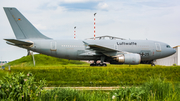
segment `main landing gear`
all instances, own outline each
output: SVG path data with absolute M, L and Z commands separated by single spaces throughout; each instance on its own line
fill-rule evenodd
M 151 66 L 155 66 L 155 60 L 150 60 L 152 61 L 142 61 L 141 64 L 151 64 Z
M 91 63 L 90 66 L 107 66 L 107 64 L 105 63 Z
M 104 64 L 105 56 L 101 56 L 101 62 L 99 63 L 97 63 L 97 60 L 94 60 L 94 63 L 91 63 L 90 66 L 107 66 L 107 64 L 105 62 Z

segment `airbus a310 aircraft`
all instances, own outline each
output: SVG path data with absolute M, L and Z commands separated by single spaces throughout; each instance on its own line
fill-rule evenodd
M 90 66 L 106 66 L 105 62 L 109 62 L 111 64 L 137 64 L 142 63 L 155 65 L 153 61 L 157 59 L 166 57 L 171 55 L 175 53 L 176 51 L 168 45 L 168 44 L 156 41 L 144 40 L 127 40 L 120 38 L 109 36 L 96 37 L 100 39 L 98 40 L 65 40 L 54 40 L 42 34 L 15 8 L 11 7 L 4 7 L 4 9 L 10 23 L 14 33 L 16 37 L 16 39 L 3 39 L 6 40 L 8 44 L 23 48 L 29 50 L 40 53 L 56 57 L 68 59 L 73 60 L 94 60 L 94 63 L 90 64 Z M 102 40 L 106 37 L 110 37 L 110 40 Z M 101 60 L 101 62 L 97 64 L 97 60 Z

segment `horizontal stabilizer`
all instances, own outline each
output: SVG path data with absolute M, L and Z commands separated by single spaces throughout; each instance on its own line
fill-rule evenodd
M 24 45 L 29 46 L 33 44 L 32 42 L 28 42 L 15 39 L 3 39 L 9 42 L 14 43 L 16 45 Z

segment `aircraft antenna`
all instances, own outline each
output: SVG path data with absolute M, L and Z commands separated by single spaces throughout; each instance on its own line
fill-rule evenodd
M 74 28 L 74 40 L 76 37 L 76 25 Z
M 94 41 L 95 39 L 95 17 L 96 13 L 94 13 Z

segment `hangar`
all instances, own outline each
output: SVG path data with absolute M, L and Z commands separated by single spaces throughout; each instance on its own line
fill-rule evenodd
M 180 65 L 180 45 L 173 47 L 176 51 L 176 53 L 172 55 L 161 59 L 157 59 L 155 62 L 156 65 L 171 66 L 174 65 Z

